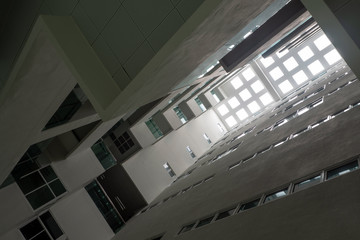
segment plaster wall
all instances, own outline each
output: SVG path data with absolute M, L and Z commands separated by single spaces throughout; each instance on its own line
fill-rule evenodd
M 145 123 L 145 122 L 141 123 L 140 123 L 134 126 L 130 129 L 133 134 L 143 149 L 147 147 L 156 141 L 155 137 L 152 134 Z
M 71 192 L 80 188 L 84 186 L 84 185 L 103 173 L 105 171 L 97 158 L 93 152 L 89 147 L 88 149 L 76 155 L 69 157 L 64 160 L 52 162 L 52 166 L 54 170 L 68 191 Z
M 63 230 L 69 239 L 87 239 L 92 240 L 107 239 L 111 239 L 114 234 L 94 203 L 84 188 L 82 188 L 76 192 L 64 198 L 51 207 L 50 209 L 56 221 Z
M 154 144 L 142 150 L 125 162 L 123 166 L 134 182 L 146 200 L 150 202 L 175 179 L 171 178 L 162 165 L 168 162 L 176 174 L 179 175 L 190 166 L 191 166 L 197 158 L 192 158 L 185 148 L 189 146 L 197 157 L 198 157 L 211 147 L 204 138 L 203 135 L 205 132 L 214 143 L 223 136 L 216 124 L 221 122 L 213 110 L 209 110 L 197 118 L 189 122 L 177 130 L 170 133 Z
M 5 234 L 1 236 L 0 235 L 0 240 L 22 240 L 24 239 L 22 235 L 18 229 L 13 229 L 11 230 Z
M 0 236 L 4 234 L 14 228 L 16 228 L 25 220 L 31 217 L 34 213 L 34 212 L 20 189 L 16 183 L 7 186 L 1 189 L 0 190 L 0 232 Z M 7 233 L 11 236 L 16 236 L 16 234 L 12 233 Z
M 192 99 L 191 99 L 186 102 L 188 106 L 195 116 L 195 117 L 199 116 L 202 112 L 202 111 L 199 106 L 195 101 L 193 97 Z
M 360 175 L 359 171 L 322 183 L 316 186 L 223 220 L 177 236 L 182 226 L 226 208 L 258 198 L 263 194 L 268 194 L 321 171 L 333 168 L 359 154 L 360 137 L 356 134 L 360 129 L 358 122 L 360 108 L 356 107 L 317 127 L 306 132 L 295 138 L 252 159 L 229 171 L 229 166 L 259 151 L 301 129 L 360 100 L 358 95 L 359 81 L 355 82 L 328 96 L 328 94 L 354 77 L 352 73 L 333 83 L 320 93 L 308 99 L 294 108 L 270 119 L 271 112 L 248 126 L 230 134 L 226 139 L 214 147 L 214 153 L 200 160 L 192 168 L 197 167 L 189 176 L 174 183 L 160 194 L 153 202 L 156 203 L 214 174 L 214 178 L 147 211 L 137 216 L 114 239 L 130 238 L 143 239 L 165 233 L 163 239 L 202 239 L 238 239 L 240 235 L 250 239 L 260 239 L 275 235 L 279 239 L 321 239 L 358 239 L 359 235 L 357 226 L 360 222 L 358 202 L 360 198 L 358 183 Z M 261 126 L 268 126 L 311 102 L 324 95 L 324 102 L 312 110 L 269 132 L 256 135 L 257 130 L 261 130 Z M 243 141 L 236 151 L 209 165 L 201 165 L 223 151 Z M 225 143 L 253 125 L 258 125 L 254 131 L 230 144 Z M 310 90 L 305 94 L 311 94 Z M 312 91 L 318 88 L 315 86 Z

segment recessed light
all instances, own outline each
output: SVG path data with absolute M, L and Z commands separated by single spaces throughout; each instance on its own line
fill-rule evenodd
M 213 65 L 209 67 L 206 71 L 206 72 L 210 72 L 215 66 Z
M 244 38 L 245 39 L 253 33 L 252 30 L 248 32 L 244 35 L 243 39 Z

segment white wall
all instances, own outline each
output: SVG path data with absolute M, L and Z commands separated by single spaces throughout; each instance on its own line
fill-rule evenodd
M 187 100 L 187 104 L 191 110 L 193 112 L 195 116 L 199 116 L 202 112 L 202 111 L 199 106 L 196 102 L 194 98 L 190 99 L 188 102 Z
M 169 175 L 162 165 L 168 162 L 178 176 L 185 170 L 195 162 L 196 158 L 192 158 L 185 148 L 189 145 L 198 158 L 212 146 L 204 139 L 203 135 L 205 132 L 214 143 L 222 137 L 223 135 L 217 127 L 217 123 L 223 124 L 213 110 L 209 110 L 197 118 L 189 122 L 177 130 L 170 133 L 153 145 L 139 152 L 123 164 L 124 167 L 146 200 L 150 202 L 165 188 L 174 180 Z
M 134 126 L 130 129 L 133 134 L 139 143 L 143 148 L 147 147 L 156 141 L 155 137 L 152 134 L 145 123 L 143 122 Z
M 181 120 L 179 118 L 176 114 L 174 110 L 172 109 L 174 108 L 171 108 L 167 110 L 163 113 L 165 117 L 168 121 L 169 122 L 173 129 L 175 129 L 179 128 L 182 124 Z
M 76 155 L 69 157 L 65 160 L 59 161 L 55 161 L 51 164 L 54 170 L 66 188 L 69 192 L 77 189 L 81 187 L 86 183 L 90 181 L 103 173 L 104 169 L 95 155 L 90 148 Z
M 82 188 L 78 191 L 63 199 L 58 202 L 53 206 L 50 209 L 55 219 L 58 224 L 63 230 L 69 239 L 70 240 L 80 240 L 84 239 L 89 240 L 104 240 L 111 239 L 114 235 L 114 234 L 90 197 L 86 191 L 86 190 Z
M 14 228 L 16 228 L 26 220 L 32 216 L 34 212 L 20 189 L 16 183 L 14 183 L 1 189 L 0 190 L 0 236 L 4 234 Z
M 205 96 L 208 100 L 212 106 L 216 106 L 218 103 L 213 96 L 210 91 L 209 91 L 205 93 Z

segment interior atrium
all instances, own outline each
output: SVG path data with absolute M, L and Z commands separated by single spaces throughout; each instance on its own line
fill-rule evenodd
M 360 3 L 354 0 L 110 0 L 105 2 L 96 0 L 35 0 L 2 1 L 0 13 L 0 136 L 2 157 L 0 163 L 0 240 L 107 239 L 151 240 L 182 239 L 192 240 L 205 239 L 359 239 L 360 210 L 359 171 L 359 109 L 360 20 L 357 13 Z

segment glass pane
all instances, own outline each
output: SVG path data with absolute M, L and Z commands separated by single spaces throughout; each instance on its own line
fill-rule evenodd
M 41 188 L 32 193 L 27 195 L 26 197 L 33 208 L 33 209 L 37 209 L 38 208 L 55 198 L 54 196 L 48 187 L 49 186 L 45 186 Z
M 319 175 L 316 176 L 303 181 L 296 184 L 295 184 L 294 188 L 294 192 L 300 191 L 300 190 L 308 188 L 319 183 L 320 183 L 321 179 L 321 176 Z
M 24 226 L 25 227 L 20 228 L 20 231 L 25 238 L 25 239 L 29 239 L 31 238 L 43 230 L 43 228 L 41 224 L 38 219 L 35 219 L 35 220 L 31 222 Z
M 4 182 L 0 185 L 0 189 L 5 187 L 15 182 L 15 180 L 11 174 L 4 180 Z
M 51 239 L 47 233 L 48 232 L 44 231 L 35 237 L 30 240 L 51 240 Z
M 242 211 L 253 208 L 254 207 L 258 206 L 260 199 L 258 199 L 244 204 L 240 207 L 240 211 Z
M 215 216 L 213 216 L 200 220 L 196 227 L 196 228 L 206 225 L 210 223 L 214 217 Z
M 93 181 L 93 182 L 86 186 L 85 188 L 97 207 L 107 222 L 114 233 L 118 232 L 124 224 L 121 219 L 117 212 L 115 210 L 113 206 L 100 187 L 96 181 Z
M 161 236 L 157 237 L 152 239 L 153 240 L 159 240 L 163 237 Z
M 182 233 L 186 232 L 191 230 L 195 224 L 196 223 L 193 223 L 185 226 L 180 230 L 179 234 Z
M 38 172 L 35 172 L 25 177 L 18 180 L 17 181 L 18 185 L 25 195 L 26 194 L 40 187 L 45 184 L 45 182 Z
M 105 170 L 115 165 L 116 165 L 116 161 L 105 145 L 102 140 L 100 140 L 94 144 L 91 148 L 92 150 L 95 154 L 97 158 L 98 159 Z M 118 143 L 119 143 L 116 139 L 115 144 Z
M 45 179 L 48 183 L 49 182 L 57 178 L 57 176 L 53 170 L 51 166 L 48 166 L 44 168 L 40 170 L 40 171 L 42 175 Z
M 66 190 L 60 180 L 58 180 L 60 179 L 56 180 L 50 183 L 49 185 L 56 196 L 60 196 L 62 194 L 66 192 Z
M 282 197 L 287 195 L 288 191 L 288 188 L 287 188 L 285 189 L 284 189 L 280 191 L 267 195 L 265 199 L 264 203 L 269 202 Z
M 54 114 L 46 125 L 44 129 L 48 129 L 62 124 L 65 123 L 70 120 L 77 110 L 81 107 L 81 104 L 73 90 L 70 93 Z
M 130 136 L 126 131 L 123 135 L 123 136 L 125 139 L 129 139 L 130 137 Z
M 14 178 L 18 179 L 23 176 L 32 172 L 38 169 L 39 169 L 39 167 L 36 161 L 31 159 L 28 159 L 28 160 L 21 162 L 18 163 L 15 167 L 12 172 L 12 174 L 14 177 Z
M 235 206 L 234 208 L 224 211 L 218 214 L 216 221 L 227 217 L 233 215 L 234 212 L 236 208 Z
M 62 231 L 50 213 L 51 212 L 47 212 L 43 214 L 40 217 L 41 220 L 47 229 L 51 236 L 55 239 L 56 239 L 64 234 L 63 233 Z
M 338 176 L 348 173 L 354 170 L 358 169 L 358 162 L 356 161 L 350 163 L 332 170 L 328 171 L 327 174 L 327 179 L 331 179 Z

